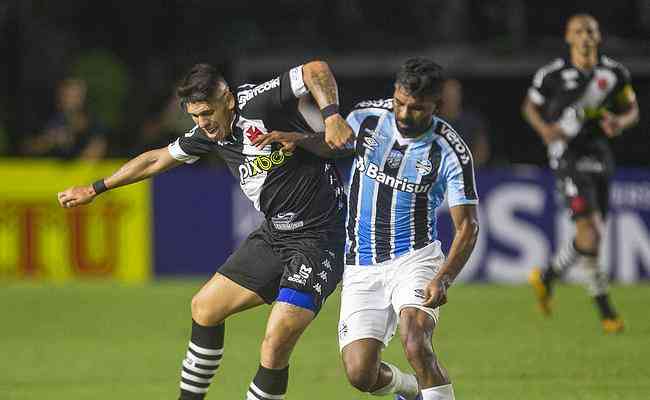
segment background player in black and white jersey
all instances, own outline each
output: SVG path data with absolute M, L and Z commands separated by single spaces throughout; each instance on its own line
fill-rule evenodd
M 220 74 L 211 65 L 199 64 L 193 67 L 177 90 L 182 107 L 191 115 L 197 126 L 167 147 L 144 153 L 128 162 L 114 174 L 89 186 L 73 187 L 57 195 L 62 207 L 72 207 L 88 203 L 103 191 L 140 181 L 183 163 L 192 163 L 203 155 L 213 151 L 223 157 L 232 173 L 239 178 L 242 189 L 258 209 L 265 214 L 266 220 L 220 268 L 192 299 L 192 326 L 190 343 L 182 366 L 180 399 L 203 399 L 222 358 L 226 317 L 259 305 L 274 302 L 261 348 L 260 366 L 245 397 L 251 400 L 278 400 L 283 398 L 287 389 L 289 356 L 298 339 L 341 279 L 344 247 L 345 196 L 337 170 L 331 162 L 306 155 L 302 149 L 285 148 L 269 145 L 259 150 L 251 142 L 271 130 L 324 131 L 327 143 L 334 148 L 343 147 L 353 133 L 338 112 L 338 92 L 335 80 L 326 62 L 315 61 L 294 68 L 278 77 L 259 85 L 243 85 L 234 93 Z
M 608 212 L 609 180 L 613 171 L 613 158 L 607 140 L 620 134 L 623 130 L 637 122 L 639 113 L 628 70 L 620 64 L 598 52 L 601 36 L 597 22 L 591 15 L 579 14 L 569 18 L 566 28 L 565 39 L 570 48 L 570 57 L 558 59 L 540 69 L 536 74 L 523 105 L 523 112 L 527 120 L 548 146 L 550 162 L 558 181 L 558 187 L 566 199 L 576 227 L 576 234 L 574 239 L 559 249 L 547 267 L 543 270 L 536 268 L 532 270 L 529 279 L 534 288 L 540 307 L 545 314 L 549 314 L 553 282 L 565 272 L 567 268 L 581 260 L 588 271 L 590 292 L 600 313 L 604 330 L 608 332 L 620 332 L 624 325 L 610 303 L 606 275 L 601 272 L 598 263 L 599 249 L 604 229 L 603 220 Z

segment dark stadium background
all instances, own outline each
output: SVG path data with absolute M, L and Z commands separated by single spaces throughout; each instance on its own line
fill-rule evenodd
M 487 116 L 493 152 L 490 164 L 525 163 L 544 164 L 544 147 L 520 116 L 519 108 L 534 71 L 540 66 L 565 52 L 563 29 L 567 16 L 575 12 L 589 11 L 599 20 L 604 37 L 603 52 L 622 62 L 630 68 L 642 111 L 640 125 L 614 141 L 619 165 L 648 165 L 647 144 L 649 121 L 644 112 L 650 90 L 650 3 L 642 0 L 549 2 L 507 0 L 487 1 L 420 1 L 411 3 L 352 0 L 322 1 L 177 1 L 71 1 L 53 2 L 4 0 L 0 5 L 0 111 L 8 137 L 4 152 L 10 155 L 19 155 L 18 142 L 41 127 L 53 107 L 54 84 L 70 73 L 76 58 L 92 52 L 109 52 L 124 67 L 127 77 L 125 90 L 128 94 L 119 104 L 120 117 L 113 128 L 110 155 L 127 156 L 136 132 L 146 116 L 158 112 L 178 77 L 195 62 L 205 61 L 221 65 L 232 82 L 262 79 L 313 58 L 321 58 L 331 63 L 341 86 L 343 105 L 347 107 L 362 98 L 390 96 L 393 72 L 402 60 L 411 55 L 427 55 L 440 62 L 451 75 L 461 79 L 465 87 L 465 103 Z

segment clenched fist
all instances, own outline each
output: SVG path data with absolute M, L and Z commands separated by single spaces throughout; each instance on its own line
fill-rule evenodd
M 330 148 L 335 149 L 343 149 L 348 142 L 351 141 L 353 134 L 352 130 L 340 114 L 334 114 L 325 119 L 325 141 Z
M 90 203 L 96 195 L 95 191 L 92 186 L 83 186 L 79 187 L 73 187 L 66 190 L 57 194 L 58 200 L 60 205 L 65 208 L 70 208 Z

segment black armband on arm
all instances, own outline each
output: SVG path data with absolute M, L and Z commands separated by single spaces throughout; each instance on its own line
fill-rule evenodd
M 92 186 L 96 194 L 97 195 L 98 195 L 108 190 L 108 189 L 105 184 L 104 179 L 100 179 L 93 183 Z
M 324 120 L 331 116 L 335 114 L 339 114 L 339 105 L 337 104 L 331 104 L 321 109 L 321 114 Z

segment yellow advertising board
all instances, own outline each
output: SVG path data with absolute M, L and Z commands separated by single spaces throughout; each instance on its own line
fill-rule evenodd
M 70 209 L 63 209 L 58 205 L 57 193 L 71 186 L 88 184 L 115 171 L 124 162 L 115 160 L 90 163 L 47 160 L 33 160 L 0 159 L 0 281 L 27 278 L 54 281 L 62 281 L 79 278 L 112 278 L 127 282 L 141 282 L 150 278 L 152 269 L 151 216 L 150 183 L 146 181 L 104 193 L 88 205 Z

